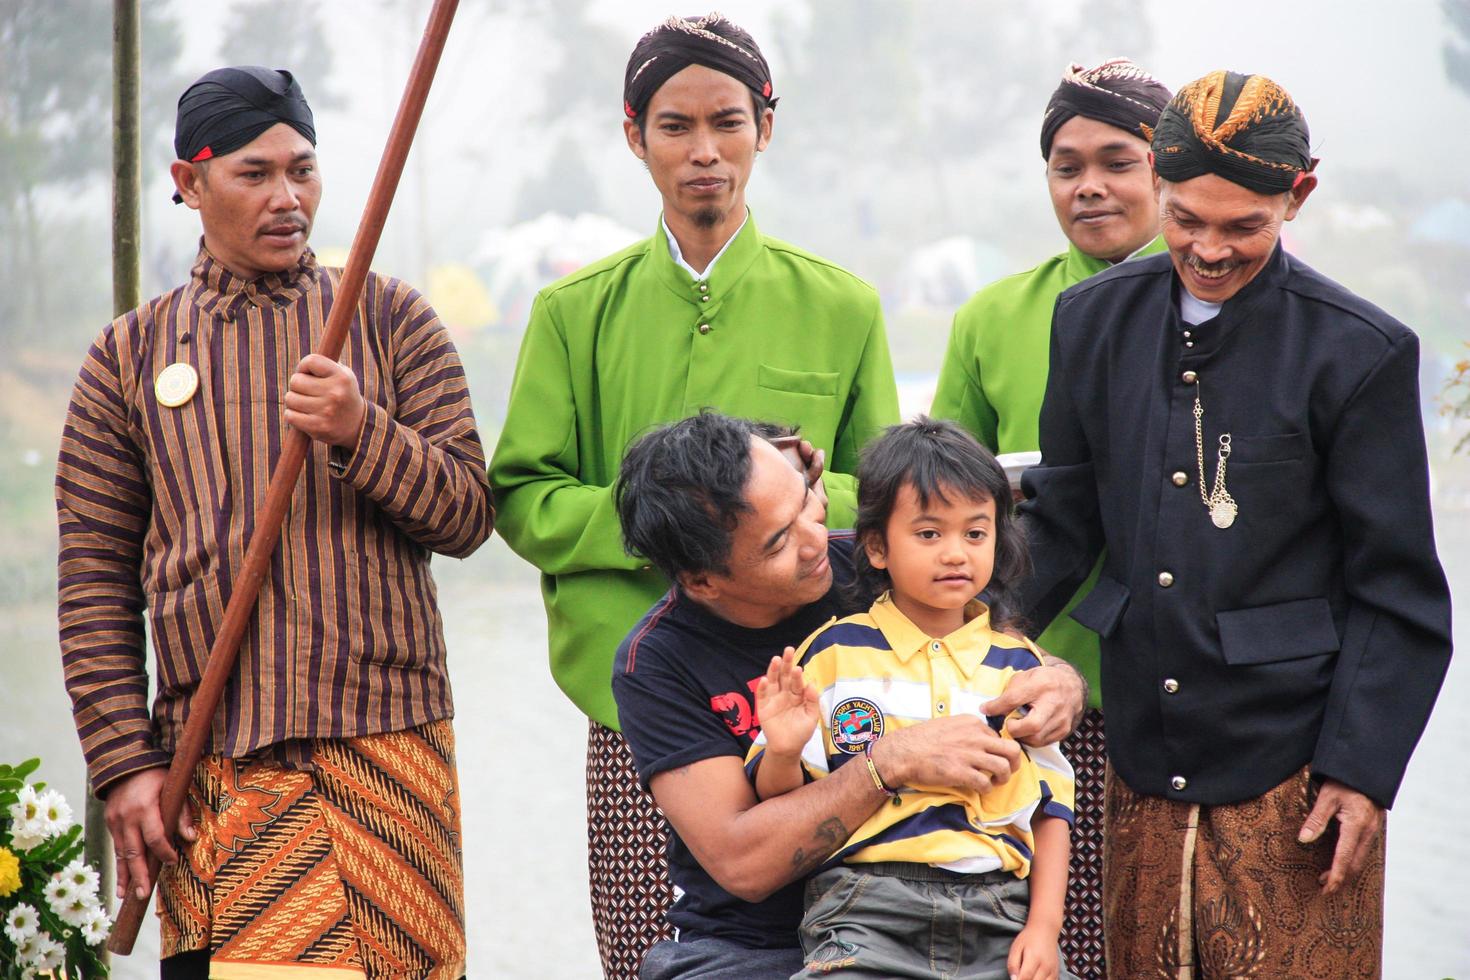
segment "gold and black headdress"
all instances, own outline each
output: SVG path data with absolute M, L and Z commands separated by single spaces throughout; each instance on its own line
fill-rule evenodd
M 641 116 L 655 92 L 672 76 L 687 67 L 697 64 L 731 76 L 745 85 L 760 98 L 764 107 L 773 108 L 777 100 L 774 96 L 770 69 L 759 47 L 749 33 L 715 11 L 703 17 L 671 17 L 641 38 L 633 50 L 625 71 L 624 112 L 630 120 Z
M 1170 90 L 1153 76 L 1126 58 L 1115 58 L 1090 69 L 1076 63 L 1070 64 L 1047 106 L 1042 125 L 1040 142 L 1043 159 L 1049 159 L 1056 132 L 1070 119 L 1081 116 L 1112 125 L 1146 141 L 1151 139 L 1160 113 L 1171 97 Z
M 1178 183 L 1211 172 L 1260 194 L 1278 194 L 1291 190 L 1301 175 L 1312 170 L 1316 162 L 1310 155 L 1308 125 L 1298 106 L 1281 86 L 1267 77 L 1218 70 L 1183 87 L 1163 111 L 1152 142 L 1155 170 L 1161 178 Z

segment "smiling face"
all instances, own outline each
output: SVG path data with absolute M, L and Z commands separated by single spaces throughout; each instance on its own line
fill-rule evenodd
M 776 624 L 826 594 L 833 580 L 827 549 L 826 509 L 819 496 L 811 491 L 806 480 L 778 450 L 764 439 L 752 438 L 750 474 L 743 494 L 748 507 L 732 534 L 726 572 L 706 572 L 680 580 L 686 592 L 730 622 L 755 629 Z
M 174 161 L 171 171 L 183 202 L 200 213 L 206 247 L 231 272 L 247 280 L 294 267 L 305 249 L 322 191 L 314 146 L 289 125 L 280 122 L 237 151 L 201 163 Z
M 757 119 L 751 90 L 735 78 L 700 65 L 691 65 L 672 76 L 655 92 L 646 109 L 643 129 L 629 119 L 623 124 L 631 152 L 644 161 L 662 197 L 665 216 L 672 228 L 681 222 L 706 230 L 744 221 L 745 191 L 757 152 L 768 146 L 775 114 L 766 108 Z
M 1175 270 L 1185 288 L 1200 301 L 1223 304 L 1257 276 L 1269 260 L 1280 237 L 1283 222 L 1293 220 L 1315 185 L 1316 178 L 1308 173 L 1290 193 L 1262 195 L 1213 173 L 1176 183 L 1162 180 L 1160 204 L 1162 229 Z
M 1149 144 L 1113 125 L 1077 115 L 1058 128 L 1047 163 L 1048 189 L 1059 224 L 1070 241 L 1089 256 L 1115 262 L 1126 258 L 1158 235 L 1158 204 L 1156 183 L 1148 161 Z
M 994 499 L 965 497 L 950 488 L 923 503 L 912 485 L 906 483 L 900 488 L 881 541 L 872 535 L 863 543 L 871 566 L 888 571 L 894 603 L 914 624 L 933 637 L 944 637 L 964 624 L 964 606 L 989 584 L 995 565 L 996 507 Z

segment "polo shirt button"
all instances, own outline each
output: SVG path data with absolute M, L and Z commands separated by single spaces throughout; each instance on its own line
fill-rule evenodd
M 931 644 L 931 650 L 936 652 L 940 651 L 941 647 L 941 643 L 938 641 L 933 641 Z
M 1166 693 L 1173 694 L 1177 693 L 1180 687 L 1178 680 L 1171 678 L 1163 680 L 1163 688 Z
M 1161 587 L 1168 588 L 1173 585 L 1175 580 L 1173 575 L 1167 571 L 1163 571 L 1158 574 L 1157 581 Z
M 1181 380 L 1186 384 L 1193 384 L 1197 382 L 1197 373 L 1191 370 L 1187 370 L 1181 374 Z
M 708 292 L 709 288 L 707 282 L 700 282 L 698 287 L 701 293 Z
M 701 295 L 700 299 L 702 303 L 703 302 L 708 302 L 711 298 L 707 295 Z
M 1185 341 L 1184 346 L 1187 348 L 1193 348 L 1195 344 L 1191 341 Z
M 701 335 L 707 335 L 711 330 L 711 325 L 707 323 L 703 323 L 698 325 L 698 330 Z
M 1171 481 L 1177 487 L 1183 487 L 1187 485 L 1188 481 L 1188 474 L 1183 471 L 1177 471 L 1172 474 Z
M 1187 788 L 1188 782 L 1185 777 L 1176 775 L 1171 780 L 1171 786 L 1176 791 L 1181 791 L 1181 792 Z
M 941 701 L 936 704 L 936 709 L 937 713 L 943 713 L 945 710 L 945 703 Z

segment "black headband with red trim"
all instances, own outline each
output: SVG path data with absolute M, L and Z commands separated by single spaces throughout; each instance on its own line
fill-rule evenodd
M 776 105 L 770 69 L 757 44 L 747 32 L 715 12 L 699 18 L 672 17 L 642 37 L 632 52 L 625 72 L 624 113 L 630 120 L 641 116 L 655 92 L 671 77 L 690 65 L 700 65 L 731 76 L 748 87 L 770 108 Z
M 314 145 L 316 141 L 313 116 L 299 85 L 289 71 L 250 66 L 217 68 L 204 75 L 185 90 L 178 103 L 174 144 L 177 157 L 182 160 L 197 162 L 228 154 L 248 144 L 277 123 L 287 123 Z

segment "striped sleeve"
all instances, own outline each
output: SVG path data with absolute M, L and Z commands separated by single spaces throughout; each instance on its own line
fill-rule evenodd
M 341 468 L 341 478 L 378 504 L 406 534 L 429 549 L 453 557 L 468 557 L 490 536 L 494 519 L 485 456 L 472 412 L 467 383 L 457 351 L 432 307 L 417 291 L 396 280 L 374 278 L 371 285 L 392 295 L 379 298 L 369 293 L 367 304 L 369 315 L 386 304 L 391 322 L 397 409 L 393 415 L 370 401 L 359 438 Z
M 143 621 L 144 597 L 139 575 L 151 496 L 140 455 L 130 436 L 119 368 L 118 327 L 124 323 L 137 330 L 136 312 L 110 326 L 89 351 L 76 383 L 62 434 L 55 487 L 59 526 L 58 615 L 64 677 L 94 792 L 103 795 L 117 781 L 144 769 L 167 765 L 169 756 L 154 746 L 149 712 Z

